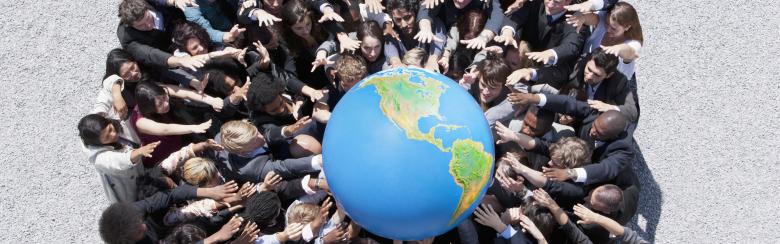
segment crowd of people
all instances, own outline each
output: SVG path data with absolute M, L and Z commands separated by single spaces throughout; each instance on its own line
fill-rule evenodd
M 632 168 L 635 157 L 633 134 L 640 116 L 635 73 L 643 36 L 637 12 L 631 4 L 614 0 L 122 0 L 118 6 L 119 24 L 116 31 L 121 47 L 108 51 L 105 74 L 92 111 L 78 122 L 78 132 L 89 160 L 95 166 L 110 206 L 102 212 L 99 222 L 99 234 L 106 243 L 395 243 L 361 227 L 335 205 L 322 170 L 324 162 L 321 157 L 323 132 L 338 101 L 356 83 L 374 72 L 397 67 L 418 67 L 447 75 L 469 91 L 483 110 L 496 138 L 496 172 L 482 201 L 472 216 L 447 233 L 413 243 L 647 243 L 633 230 L 624 226 L 636 215 L 640 186 Z

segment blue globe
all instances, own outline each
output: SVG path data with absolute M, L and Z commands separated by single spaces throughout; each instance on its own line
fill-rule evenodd
M 352 220 L 372 233 L 391 239 L 402 240 L 419 240 L 435 236 L 449 231 L 472 213 L 481 200 L 491 179 L 494 160 L 494 151 L 492 135 L 484 115 L 474 99 L 455 82 L 443 75 L 417 68 L 397 68 L 376 73 L 357 83 L 338 103 L 326 128 L 323 143 L 324 171 L 337 204 Z

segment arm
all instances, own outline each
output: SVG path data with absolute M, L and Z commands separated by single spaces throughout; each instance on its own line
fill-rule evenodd
M 134 202 L 134 205 L 145 215 L 166 209 L 173 203 L 180 202 L 197 197 L 197 193 L 199 189 L 193 186 L 183 184 L 171 190 L 158 192 L 151 196 L 139 201 Z
M 597 163 L 590 164 L 580 168 L 576 168 L 577 176 L 576 174 L 575 182 L 581 182 L 587 185 L 592 185 L 608 181 L 614 179 L 622 171 L 628 167 L 631 167 L 631 163 L 634 157 L 634 152 L 629 143 L 625 141 L 629 138 L 624 138 L 619 141 L 612 142 L 612 144 L 621 143 L 620 147 L 618 148 L 607 149 L 608 156 Z
M 176 67 L 177 61 L 176 57 L 173 57 L 173 55 L 151 46 L 139 43 L 139 42 L 132 41 L 124 45 L 122 45 L 125 50 L 133 56 L 139 63 L 156 67 L 161 68 Z
M 556 58 L 552 62 L 553 65 L 562 62 L 569 63 L 573 63 L 580 55 L 584 41 L 583 37 L 577 32 L 576 28 L 566 23 L 561 23 L 564 25 L 563 30 L 563 36 L 559 44 L 551 49 L 556 53 Z
M 222 99 L 212 97 L 204 94 L 200 94 L 192 90 L 179 87 L 180 86 L 167 85 L 163 84 L 162 87 L 167 91 L 170 96 L 196 101 L 211 105 L 217 111 L 221 110 L 224 105 Z
M 504 14 L 502 9 L 500 5 L 500 1 L 491 1 L 491 5 L 487 10 L 490 14 L 485 24 L 483 31 L 487 30 L 493 32 L 490 34 L 494 35 L 498 33 L 504 21 Z M 493 36 L 492 36 L 487 40 L 492 40 Z
M 547 66 L 542 67 L 536 68 L 535 67 L 536 75 L 532 80 L 536 81 L 536 84 L 547 84 L 555 88 L 560 88 L 569 83 L 569 74 L 572 73 L 572 65 L 564 64 Z
M 135 125 L 139 132 L 146 134 L 153 135 L 158 135 L 162 136 L 169 135 L 183 135 L 193 133 L 200 133 L 202 127 L 203 131 L 209 127 L 211 122 L 208 120 L 208 127 L 203 124 L 197 125 L 168 124 L 164 123 L 159 123 L 150 119 L 146 118 L 142 118 L 137 121 Z
M 198 7 L 187 7 L 184 11 L 184 15 L 186 16 L 186 20 L 193 22 L 205 29 L 209 36 L 212 41 L 217 44 L 222 44 L 225 33 L 212 27 L 210 22 L 205 18 Z

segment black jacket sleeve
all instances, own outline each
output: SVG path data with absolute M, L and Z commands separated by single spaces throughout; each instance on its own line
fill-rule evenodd
M 634 157 L 634 153 L 631 147 L 630 138 L 623 138 L 611 143 L 606 150 L 607 156 L 599 161 L 585 166 L 583 167 L 587 174 L 587 179 L 585 182 L 586 185 L 596 184 L 609 181 L 615 178 L 622 171 L 628 167 L 631 167 L 631 163 Z
M 185 201 L 197 197 L 197 187 L 186 184 L 181 184 L 181 185 L 172 190 L 158 192 L 151 196 L 138 201 L 134 202 L 135 207 L 145 215 L 147 215 L 162 210 L 167 209 L 171 204 Z
M 583 119 L 593 114 L 598 114 L 598 111 L 589 107 L 587 103 L 585 102 L 578 101 L 573 97 L 565 95 L 553 95 L 545 94 L 547 101 L 543 108 L 557 113 L 567 114 L 579 119 Z

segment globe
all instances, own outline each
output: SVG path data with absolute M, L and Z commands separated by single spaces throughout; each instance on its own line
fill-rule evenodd
M 325 131 L 323 142 L 324 172 L 337 204 L 352 220 L 367 230 L 382 237 L 398 240 L 420 240 L 445 233 L 470 216 L 483 197 L 492 176 L 494 153 L 493 141 L 489 126 L 480 108 L 471 95 L 446 76 L 417 68 L 397 68 L 380 72 L 363 79 L 347 92 L 334 109 Z

